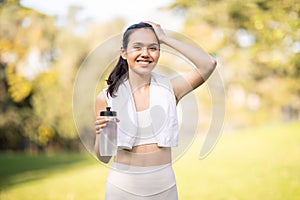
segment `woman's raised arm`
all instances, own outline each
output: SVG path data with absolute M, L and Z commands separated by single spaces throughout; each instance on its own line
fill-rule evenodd
M 196 66 L 191 71 L 183 75 L 176 76 L 171 80 L 173 88 L 177 101 L 178 101 L 185 95 L 191 91 L 198 87 L 207 80 L 214 70 L 216 66 L 216 60 L 202 49 L 203 48 L 193 46 L 170 37 L 165 34 L 160 25 L 159 25 L 149 21 L 145 22 L 151 24 L 154 29 L 157 36 L 161 43 L 166 45 L 174 49 L 183 55 L 192 62 Z

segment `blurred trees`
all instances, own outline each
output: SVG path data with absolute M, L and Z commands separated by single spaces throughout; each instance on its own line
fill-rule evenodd
M 288 120 L 299 119 L 300 115 L 300 86 L 299 82 L 300 72 L 300 4 L 295 0 L 281 0 L 277 1 L 261 0 L 248 0 L 244 1 L 232 0 L 213 0 L 209 1 L 203 0 L 176 0 L 168 7 L 186 16 L 186 20 L 184 28 L 184 33 L 194 39 L 207 50 L 217 56 L 221 62 L 220 70 L 225 84 L 227 95 L 227 112 L 230 119 L 230 124 L 234 127 L 242 127 L 279 119 Z
M 55 40 L 59 31 L 55 26 L 54 21 L 54 17 L 44 15 L 31 9 L 21 7 L 19 1 L 2 1 L 0 5 L 0 27 L 1 25 L 0 36 L 1 75 L 2 94 L 6 94 L 1 98 L 1 126 L 0 137 L 1 149 L 18 149 L 43 148 L 67 133 L 70 134 L 70 130 L 62 131 L 58 130 L 55 121 L 61 122 L 58 117 L 62 109 L 56 107 L 62 104 L 54 101 L 58 98 L 54 96 L 60 97 L 61 93 L 59 92 L 62 87 L 58 80 L 57 74 L 52 66 L 56 61 L 59 49 Z M 73 127 L 71 138 L 75 138 L 76 135 Z M 52 108 L 49 109 L 50 104 Z
M 91 49 L 95 48 L 101 41 L 122 28 L 123 22 L 119 20 L 115 21 L 114 25 L 104 31 L 102 27 L 96 23 L 79 23 L 76 19 L 76 14 L 82 9 L 77 6 L 70 7 L 68 16 L 62 20 L 64 25 L 58 25 L 58 19 L 54 16 L 48 16 L 31 9 L 23 7 L 18 0 L 7 0 L 0 2 L 0 103 L 0 150 L 10 149 L 11 150 L 24 150 L 29 151 L 34 150 L 77 149 L 80 142 L 74 125 L 72 109 L 72 100 L 73 84 L 76 74 L 78 68 Z

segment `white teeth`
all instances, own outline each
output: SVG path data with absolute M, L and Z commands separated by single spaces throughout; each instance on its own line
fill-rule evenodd
M 149 62 L 139 61 L 140 64 L 144 64 L 145 65 L 149 64 Z

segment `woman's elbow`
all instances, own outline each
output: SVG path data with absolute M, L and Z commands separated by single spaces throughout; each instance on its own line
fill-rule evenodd
M 203 73 L 202 77 L 204 80 L 205 81 L 209 78 L 215 69 L 217 65 L 217 61 L 216 60 L 212 58 L 207 64 L 203 71 Z
M 211 61 L 210 65 L 211 71 L 214 71 L 217 65 L 217 63 L 216 59 L 212 58 Z

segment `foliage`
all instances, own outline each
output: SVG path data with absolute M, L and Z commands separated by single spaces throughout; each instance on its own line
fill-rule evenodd
M 294 0 L 281 0 L 277 1 L 261 0 L 248 0 L 244 1 L 232 0 L 218 1 L 220 0 L 202 1 L 175 0 L 168 8 L 181 12 L 186 19 L 183 32 L 193 38 L 207 50 L 218 57 L 221 62 L 219 69 L 224 79 L 225 86 L 228 93 L 228 112 L 231 118 L 235 116 L 230 113 L 247 113 L 242 117 L 239 116 L 237 120 L 244 119 L 244 122 L 236 123 L 244 126 L 245 124 L 254 125 L 248 121 L 253 119 L 252 112 L 261 115 L 265 115 L 265 119 L 260 121 L 263 123 L 268 119 L 276 120 L 285 118 L 284 115 L 291 115 L 286 119 L 291 120 L 300 117 L 300 87 L 299 83 L 300 35 L 300 5 Z M 230 120 L 233 124 L 238 121 Z M 240 108 L 232 105 L 241 105 Z M 291 112 L 298 113 L 292 116 Z
M 31 9 L 23 7 L 18 0 L 8 0 L 0 2 L 0 87 L 1 91 L 0 100 L 1 106 L 0 129 L 0 150 L 23 150 L 33 152 L 38 150 L 75 149 L 79 147 L 79 142 L 73 119 L 72 106 L 72 96 L 74 80 L 76 75 L 76 71 L 91 49 L 94 49 L 102 40 L 120 31 L 120 29 L 124 24 L 123 20 L 117 19 L 104 25 L 90 22 L 80 23 L 77 21 L 76 14 L 81 8 L 77 6 L 70 7 L 69 13 L 65 19 L 65 26 L 58 26 L 56 16 L 48 16 Z
M 55 25 L 55 21 L 54 17 L 45 15 L 31 9 L 21 7 L 18 1 L 6 1 L 0 5 L 0 11 L 1 15 L 0 22 L 1 29 L 0 34 L 0 47 L 1 69 L 2 73 L 1 82 L 3 92 L 9 94 L 1 103 L 5 117 L 1 123 L 0 134 L 1 149 L 23 149 L 38 148 L 42 149 L 50 145 L 61 144 L 75 139 L 77 135 L 73 124 L 71 110 L 71 95 L 70 86 L 72 78 L 72 71 L 66 71 L 70 78 L 66 80 L 70 84 L 66 87 L 66 82 L 59 79 L 57 71 L 53 66 L 57 61 L 60 49 L 59 45 L 56 41 L 61 31 Z M 76 37 L 69 34 L 69 40 Z M 72 62 L 69 68 L 74 66 Z M 70 144 L 64 147 L 70 147 Z M 60 109 L 63 105 L 64 109 Z

